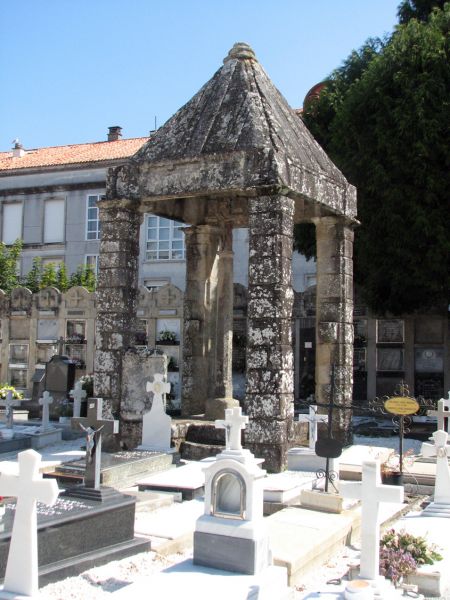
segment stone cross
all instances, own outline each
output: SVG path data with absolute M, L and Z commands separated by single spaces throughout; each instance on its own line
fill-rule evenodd
M 309 410 L 309 415 L 301 414 L 297 417 L 299 422 L 309 422 L 309 447 L 311 450 L 315 450 L 315 446 L 317 439 L 317 426 L 319 422 L 326 423 L 328 422 L 328 416 L 323 414 L 317 414 L 317 406 L 310 405 Z
M 53 428 L 49 424 L 49 405 L 53 402 L 53 398 L 48 391 L 44 391 L 43 396 L 39 399 L 39 403 L 42 407 L 42 420 L 41 431 L 46 431 Z
M 102 418 L 102 410 L 103 400 L 100 398 L 93 398 L 88 401 L 87 417 L 72 417 L 71 422 L 72 428 L 78 427 L 84 430 L 86 434 L 86 464 L 84 482 L 86 488 L 100 489 L 100 484 L 101 453 L 102 437 L 102 433 L 109 434 L 117 434 L 119 430 L 119 421 L 115 420 Z
M 374 580 L 379 577 L 380 518 L 379 509 L 381 502 L 403 502 L 404 494 L 404 488 L 400 486 L 385 485 L 381 484 L 380 465 L 378 460 L 363 461 L 362 470 L 362 483 L 348 483 L 340 491 L 345 498 L 360 499 L 362 504 L 361 523 L 361 545 L 360 578 Z
M 249 420 L 247 416 L 242 415 L 242 407 L 226 408 L 225 411 L 225 420 L 215 420 L 215 428 L 224 428 L 226 435 L 226 450 L 242 450 L 241 437 L 241 429 L 245 429 L 245 424 L 247 424 Z
M 444 430 L 439 430 L 433 433 L 434 444 L 422 443 L 422 453 L 424 457 L 429 457 L 436 456 L 436 473 L 434 497 L 434 503 L 450 505 L 450 470 L 448 462 L 450 455 L 450 446 L 447 445 L 448 433 Z
M 5 417 L 7 428 L 12 429 L 13 427 L 13 422 L 14 416 L 13 407 L 20 405 L 21 400 L 13 399 L 13 393 L 10 389 L 6 393 L 6 398 L 1 400 L 2 405 L 5 407 Z
M 448 399 L 441 398 L 438 402 L 437 410 L 431 410 L 427 411 L 427 416 L 437 417 L 437 429 L 447 431 L 448 434 L 450 431 L 450 391 Z M 447 421 L 447 427 L 446 424 L 446 419 Z
M 56 481 L 51 479 L 43 479 L 39 469 L 41 457 L 35 450 L 29 449 L 18 454 L 18 474 L 2 473 L 0 477 L 0 495 L 17 497 L 17 499 L 3 589 L 16 595 L 10 597 L 36 597 L 38 593 L 38 558 L 36 502 L 39 501 L 50 506 L 55 503 L 59 492 Z
M 87 397 L 86 391 L 82 389 L 82 384 L 80 380 L 75 383 L 74 389 L 70 390 L 69 395 L 74 400 L 73 409 L 73 417 L 80 417 L 81 407 L 81 401 Z
M 164 407 L 165 405 L 165 395 L 170 392 L 171 386 L 170 382 L 165 382 L 163 379 L 164 375 L 156 373 L 153 377 L 153 382 L 147 382 L 146 387 L 146 392 L 153 392 L 153 399 L 160 399 Z

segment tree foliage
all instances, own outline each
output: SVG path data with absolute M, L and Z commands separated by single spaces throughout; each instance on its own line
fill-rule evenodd
M 11 246 L 7 246 L 2 242 L 0 242 L 0 289 L 7 293 L 19 284 L 18 266 L 18 262 L 20 258 L 22 249 L 22 241 L 18 238 Z
M 374 45 L 372 40 L 359 53 L 353 53 L 342 67 L 332 74 L 331 83 L 305 114 L 305 122 L 358 191 L 358 217 L 362 224 L 355 233 L 355 280 L 361 287 L 365 301 L 377 312 L 398 314 L 426 308 L 448 300 L 450 243 L 448 234 L 450 153 L 448 147 L 450 115 L 450 70 L 449 51 L 450 3 L 441 10 L 435 8 L 427 21 L 412 19 L 397 28 L 390 40 Z M 302 239 L 297 239 L 298 246 L 302 245 Z

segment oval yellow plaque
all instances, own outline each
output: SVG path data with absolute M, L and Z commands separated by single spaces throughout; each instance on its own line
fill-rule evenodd
M 401 415 L 409 415 L 414 414 L 418 411 L 420 407 L 418 403 L 414 398 L 408 397 L 392 397 L 385 401 L 384 406 L 387 411 L 392 414 Z

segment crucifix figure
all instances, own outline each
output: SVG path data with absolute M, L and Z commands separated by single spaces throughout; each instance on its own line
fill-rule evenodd
M 74 389 L 70 390 L 69 395 L 74 400 L 73 409 L 73 417 L 80 417 L 81 407 L 81 401 L 87 397 L 86 391 L 82 388 L 82 384 L 80 380 L 75 383 Z
M 92 488 L 98 490 L 100 486 L 101 450 L 102 440 L 102 433 L 111 434 L 117 434 L 119 429 L 119 420 L 102 419 L 102 410 L 103 400 L 100 398 L 93 398 L 88 401 L 87 417 L 73 417 L 71 420 L 72 428 L 78 427 L 84 430 L 86 434 L 86 464 L 84 482 L 85 488 Z
M 437 429 L 447 431 L 447 433 L 450 433 L 450 391 L 448 399 L 441 398 L 438 402 L 437 409 L 435 410 L 428 410 L 427 413 L 428 416 L 437 417 Z
M 2 405 L 5 407 L 5 417 L 7 428 L 12 429 L 13 427 L 14 412 L 13 409 L 14 406 L 19 406 L 22 400 L 13 399 L 13 393 L 11 389 L 6 392 L 6 398 L 1 400 Z
M 317 406 L 311 405 L 309 407 L 309 415 L 301 414 L 297 417 L 299 422 L 309 422 L 309 447 L 311 450 L 315 450 L 315 446 L 317 439 L 317 432 L 318 428 L 317 426 L 319 422 L 326 423 L 328 422 L 328 416 L 323 414 L 318 414 L 317 411 L 318 410 Z
M 16 507 L 3 589 L 7 592 L 28 597 L 36 597 L 38 593 L 38 558 L 36 502 L 39 501 L 50 506 L 55 503 L 59 493 L 56 481 L 49 479 L 43 479 L 39 469 L 41 457 L 35 450 L 29 449 L 18 454 L 18 474 L 2 473 L 0 477 L 0 495 L 17 497 Z
M 242 407 L 226 408 L 225 411 L 225 420 L 215 420 L 215 428 L 224 428 L 226 435 L 226 450 L 238 451 L 242 450 L 241 437 L 241 430 L 245 428 L 245 424 L 248 423 L 248 416 L 242 415 Z
M 441 504 L 446 505 L 450 510 L 450 470 L 448 462 L 450 455 L 450 446 L 447 445 L 448 437 L 448 433 L 443 430 L 439 430 L 433 433 L 434 444 L 422 443 L 422 452 L 423 456 L 428 457 L 436 456 L 436 475 L 435 482 L 434 501 L 430 506 L 432 509 L 434 504 Z M 424 512 L 425 515 L 427 509 Z
M 357 499 L 361 500 L 362 507 L 361 518 L 361 544 L 360 577 L 364 579 L 376 580 L 379 576 L 380 519 L 379 510 L 381 502 L 403 502 L 404 494 L 404 488 L 400 486 L 385 485 L 381 484 L 380 465 L 378 460 L 363 461 L 362 470 L 362 482 L 348 483 L 340 491 L 345 498 Z
M 39 399 L 39 403 L 42 407 L 42 423 L 40 429 L 42 431 L 47 431 L 52 428 L 49 422 L 49 405 L 53 402 L 53 398 L 48 391 L 44 391 L 43 396 Z

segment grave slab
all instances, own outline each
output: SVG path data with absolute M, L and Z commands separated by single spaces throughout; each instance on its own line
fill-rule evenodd
M 76 499 L 60 496 L 52 508 L 37 503 L 39 579 L 41 585 L 77 574 L 90 567 L 100 565 L 110 561 L 150 549 L 150 541 L 134 537 L 135 499 L 124 494 L 102 504 L 93 501 Z M 6 504 L 6 511 L 2 521 L 3 529 L 0 533 L 0 577 L 4 576 L 16 503 L 12 501 Z
M 38 450 L 50 445 L 56 444 L 62 442 L 62 431 L 58 428 L 54 428 L 42 430 L 38 425 L 20 425 L 14 427 L 15 436 L 18 433 L 25 435 L 29 435 L 31 438 L 31 448 Z
M 130 486 L 142 478 L 150 474 L 172 468 L 173 455 L 156 452 L 132 450 L 113 453 L 102 453 L 100 476 L 100 483 L 105 486 L 122 488 Z M 75 482 L 79 482 L 83 479 L 85 470 L 85 460 L 76 460 L 60 465 L 55 470 L 51 475 L 66 483 Z
M 183 496 L 183 500 L 190 500 L 202 496 L 204 492 L 205 478 L 203 470 L 205 461 L 190 463 L 186 465 L 137 480 L 137 484 L 140 490 L 170 491 L 181 492 Z
M 284 503 L 292 501 L 294 499 L 299 499 L 303 489 L 311 489 L 316 479 L 315 474 L 310 472 L 294 471 L 289 470 L 284 472 L 275 474 L 270 474 L 263 480 L 264 498 L 264 502 L 271 502 Z
M 234 600 L 290 600 L 294 598 L 294 590 L 287 587 L 285 570 L 278 567 L 270 567 L 260 575 L 242 575 L 195 565 L 190 561 L 185 561 L 162 572 L 141 579 L 113 593 L 114 600 L 128 600 L 132 597 L 136 600 L 143 600 L 148 598 L 150 589 L 154 598 L 182 598 L 186 600 L 209 600 L 213 598 L 228 598 Z
M 8 440 L 0 438 L 0 454 L 27 449 L 32 447 L 31 444 L 31 436 L 19 433 L 15 433 L 13 438 Z

